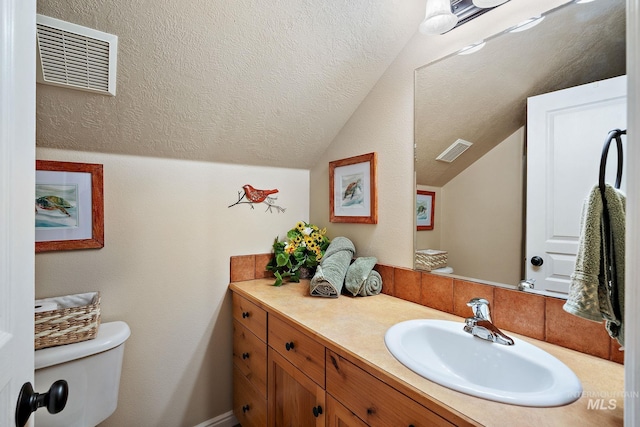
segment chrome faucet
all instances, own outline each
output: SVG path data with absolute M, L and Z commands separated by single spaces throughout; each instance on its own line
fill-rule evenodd
M 465 318 L 465 323 L 464 330 L 472 335 L 486 340 L 505 345 L 514 345 L 514 341 L 498 329 L 491 321 L 489 310 L 489 303 L 486 299 L 480 298 L 472 298 L 467 304 L 473 310 L 473 317 Z
M 535 279 L 531 278 L 532 279 L 525 280 L 521 280 L 516 288 L 521 291 L 525 291 L 529 289 L 534 289 Z

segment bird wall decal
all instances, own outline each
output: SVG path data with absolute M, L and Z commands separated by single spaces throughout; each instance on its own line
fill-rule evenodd
M 268 206 L 265 211 L 273 212 L 273 208 L 279 213 L 285 211 L 285 208 L 274 204 L 278 197 L 270 196 L 279 192 L 279 189 L 273 189 L 267 190 L 261 189 L 257 189 L 247 183 L 242 187 L 243 191 L 238 191 L 238 199 L 234 204 L 227 206 L 230 207 L 240 204 L 249 204 L 252 210 L 254 208 L 254 204 L 260 203 L 264 203 Z M 246 202 L 242 200 L 246 198 Z

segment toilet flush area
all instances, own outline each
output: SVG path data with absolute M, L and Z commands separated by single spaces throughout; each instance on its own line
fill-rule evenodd
M 101 324 L 96 339 L 38 350 L 35 354 L 35 390 L 45 390 L 57 380 L 64 379 L 68 384 L 68 397 L 65 408 L 57 414 L 50 414 L 44 407 L 35 413 L 35 422 L 38 427 L 94 427 L 109 417 L 117 407 L 118 396 L 125 342 L 131 333 L 129 327 L 125 322 L 116 321 Z
M 25 426 L 35 411 L 35 423 L 40 427 L 95 427 L 113 414 L 117 407 L 125 344 L 131 333 L 128 323 L 121 321 L 101 322 L 101 298 L 99 292 L 83 293 L 35 300 L 34 355 L 34 386 L 27 382 L 22 387 L 16 409 L 16 427 Z

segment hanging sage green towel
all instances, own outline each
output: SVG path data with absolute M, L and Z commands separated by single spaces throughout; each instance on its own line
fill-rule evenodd
M 355 247 L 351 241 L 345 237 L 337 237 L 332 240 L 316 270 L 316 272 L 310 282 L 310 295 L 317 296 L 336 298 L 340 295 L 348 268 L 355 253 Z
M 583 207 L 575 268 L 571 278 L 568 300 L 562 308 L 567 312 L 580 317 L 598 322 L 606 319 L 606 328 L 610 336 L 624 345 L 624 297 L 625 227 L 625 197 L 621 192 L 606 184 L 605 195 L 612 239 L 608 247 L 604 238 L 603 214 L 604 207 L 598 185 L 594 187 L 586 200 Z M 613 254 L 612 260 L 605 256 L 608 252 Z
M 378 260 L 374 257 L 359 257 L 348 268 L 345 280 L 345 288 L 354 296 L 362 296 L 375 295 L 381 292 L 382 285 L 381 276 L 376 272 L 373 269 Z

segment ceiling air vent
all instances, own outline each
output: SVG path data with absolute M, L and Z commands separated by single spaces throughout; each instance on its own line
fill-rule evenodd
M 38 61 L 37 82 L 115 96 L 116 90 L 117 36 L 84 27 L 38 14 L 37 19 L 37 53 Z
M 452 162 L 458 157 L 472 145 L 472 143 L 461 139 L 458 139 L 435 159 L 446 162 Z

